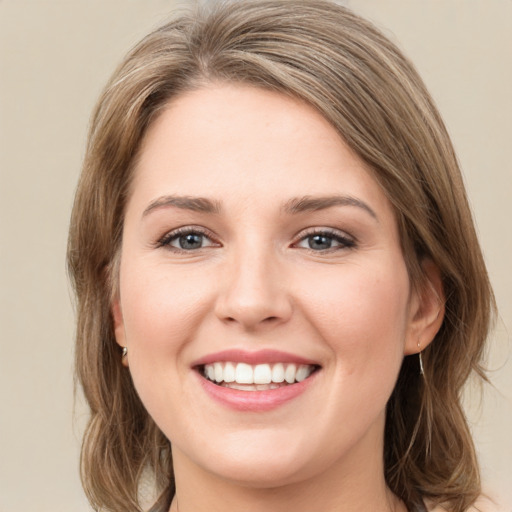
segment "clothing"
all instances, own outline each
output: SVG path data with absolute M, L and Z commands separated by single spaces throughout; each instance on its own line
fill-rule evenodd
M 148 512 L 168 512 L 171 505 L 172 500 L 174 496 L 174 489 L 170 490 L 171 489 L 166 489 L 161 495 L 155 504 L 151 508 Z M 427 512 L 427 509 L 423 503 L 410 512 Z
M 148 512 L 168 512 L 171 505 L 172 500 L 174 496 L 174 489 L 170 490 L 171 489 L 166 489 L 161 495 L 155 504 L 151 508 Z

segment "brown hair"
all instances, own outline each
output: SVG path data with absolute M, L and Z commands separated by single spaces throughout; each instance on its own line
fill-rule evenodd
M 170 445 L 145 410 L 132 385 L 129 373 L 121 365 L 110 313 L 111 298 L 116 289 L 116 265 L 119 258 L 124 210 L 134 163 L 147 127 L 169 101 L 184 91 L 219 81 L 248 83 L 299 98 L 316 108 L 338 131 L 345 141 L 370 167 L 396 210 L 404 254 L 413 285 L 424 286 L 421 261 L 428 256 L 440 269 L 446 298 L 444 322 L 434 341 L 423 351 L 424 377 L 419 374 L 417 356 L 406 357 L 388 406 L 385 436 L 385 477 L 390 488 L 411 509 L 423 510 L 423 499 L 445 504 L 450 511 L 463 512 L 480 494 L 479 472 L 474 447 L 460 401 L 461 388 L 472 371 L 484 377 L 480 364 L 494 301 L 454 151 L 442 120 L 416 71 L 399 50 L 372 25 L 341 6 L 321 0 L 241 0 L 182 16 L 153 32 L 129 53 L 106 87 L 94 112 L 87 150 L 73 210 L 69 237 L 68 264 L 77 299 L 76 369 L 92 414 L 82 444 L 82 483 L 95 510 L 139 510 L 138 487 L 144 469 L 153 469 L 159 488 L 174 488 Z

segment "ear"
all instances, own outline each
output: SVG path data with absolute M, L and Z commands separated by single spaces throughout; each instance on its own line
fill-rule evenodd
M 421 265 L 424 277 L 422 282 L 417 290 L 413 290 L 410 303 L 410 313 L 407 337 L 405 347 L 405 355 L 408 355 L 420 352 L 431 343 L 441 326 L 443 322 L 445 310 L 445 298 L 442 280 L 440 271 L 437 265 L 431 259 L 425 259 Z
M 118 297 L 113 302 L 111 308 L 111 312 L 113 320 L 114 325 L 114 329 L 116 341 L 119 346 L 123 348 L 127 347 L 126 340 L 124 324 L 120 302 Z M 126 355 L 120 360 L 124 366 L 128 367 L 128 356 Z

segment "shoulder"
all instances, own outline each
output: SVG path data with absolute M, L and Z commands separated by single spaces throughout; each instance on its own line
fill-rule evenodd
M 474 505 L 468 512 L 512 512 L 510 507 L 505 508 L 504 504 L 494 500 L 490 497 L 486 496 L 481 496 Z
M 488 496 L 481 495 L 478 499 L 466 512 L 511 512 L 511 509 L 507 509 L 502 505 L 501 505 Z M 429 507 L 427 512 L 451 512 L 441 505 L 434 507 Z

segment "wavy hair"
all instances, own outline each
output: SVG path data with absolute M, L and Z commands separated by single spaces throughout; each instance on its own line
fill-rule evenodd
M 433 342 L 423 352 L 424 376 L 420 376 L 417 356 L 406 356 L 387 408 L 384 457 L 386 482 L 410 510 L 424 510 L 424 500 L 443 505 L 453 512 L 464 512 L 481 492 L 475 449 L 460 401 L 462 388 L 472 371 L 485 378 L 480 362 L 492 315 L 494 301 L 453 147 L 439 113 L 418 74 L 398 48 L 369 23 L 342 6 L 322 0 L 243 0 L 218 4 L 182 15 L 148 35 L 128 54 L 107 85 L 94 111 L 85 158 L 72 213 L 68 246 L 68 265 L 77 300 L 76 371 L 91 411 L 82 446 L 81 475 L 86 494 L 95 510 L 142 510 L 137 492 L 144 470 L 151 469 L 157 477 L 157 488 L 175 492 L 170 444 L 146 412 L 134 388 L 128 371 L 120 365 L 120 351 L 115 341 L 110 305 L 116 290 L 124 211 L 136 158 L 146 130 L 162 109 L 179 94 L 215 82 L 246 83 L 306 101 L 325 117 L 357 155 L 366 162 L 394 207 L 409 275 L 414 286 L 425 286 L 421 262 L 429 257 L 440 269 L 446 299 L 444 323 Z

